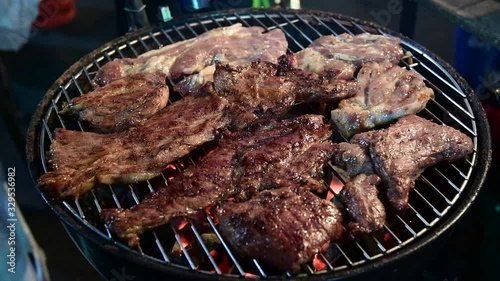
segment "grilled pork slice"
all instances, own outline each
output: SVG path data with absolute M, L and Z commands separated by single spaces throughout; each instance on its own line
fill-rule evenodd
M 386 129 L 357 134 L 352 138 L 357 142 L 369 145 L 370 154 L 376 172 L 382 178 L 385 189 L 385 194 L 390 204 L 397 210 L 405 210 L 408 206 L 409 191 L 415 186 L 415 181 L 426 168 L 432 166 L 441 161 L 454 161 L 464 157 L 473 151 L 473 142 L 468 136 L 449 126 L 439 125 L 418 116 L 413 115 L 401 118 L 398 122 Z
M 243 130 L 225 135 L 219 144 L 219 148 L 205 157 L 198 165 L 189 167 L 175 179 L 174 183 L 157 191 L 137 205 L 129 209 L 103 209 L 102 217 L 110 226 L 111 230 L 121 238 L 127 240 L 131 247 L 137 245 L 141 233 L 169 222 L 174 217 L 192 214 L 205 207 L 222 201 L 233 196 L 239 196 L 239 200 L 243 200 L 264 189 L 276 188 L 293 183 L 315 188 L 323 176 L 323 165 L 331 156 L 332 145 L 329 139 L 332 133 L 328 125 L 324 124 L 321 116 L 305 115 L 297 118 L 282 120 L 264 120 L 256 123 Z
M 116 80 L 103 87 L 98 88 L 94 91 L 72 99 L 70 105 L 66 105 L 60 113 L 64 115 L 71 115 L 76 117 L 81 121 L 89 125 L 91 129 L 98 132 L 105 133 L 117 132 L 122 131 L 130 127 L 140 125 L 147 119 L 156 113 L 167 105 L 169 96 L 169 90 L 165 83 L 166 75 L 144 73 L 140 73 Z
M 338 100 L 347 98 L 353 96 L 358 90 L 357 82 L 352 81 L 334 80 L 312 73 L 306 73 L 298 69 L 292 68 L 285 59 L 280 59 L 280 63 L 276 64 L 268 62 L 254 61 L 251 65 L 242 67 L 234 67 L 229 65 L 217 64 L 214 76 L 214 81 L 215 91 L 220 95 L 232 101 L 254 110 L 254 112 L 266 115 L 266 113 L 276 114 L 280 109 L 276 104 L 290 105 L 297 101 L 300 102 L 313 102 L 329 100 Z M 268 96 L 274 96 L 272 103 L 261 103 L 262 98 L 269 99 Z M 276 99 L 281 99 L 281 103 L 276 103 Z
M 388 63 L 396 65 L 403 56 L 404 52 L 400 46 L 400 39 L 383 36 L 365 33 L 353 36 L 348 34 L 343 34 L 336 36 L 331 35 L 319 37 L 308 47 L 296 54 L 296 59 L 295 66 L 304 70 L 316 73 L 328 73 L 332 78 L 347 80 L 353 78 L 356 71 L 361 67 L 363 63 L 371 62 Z
M 166 107 L 141 126 L 131 128 L 123 132 L 104 135 L 88 132 L 72 131 L 59 128 L 55 130 L 54 140 L 48 154 L 49 162 L 54 170 L 42 175 L 38 180 L 38 186 L 46 189 L 56 197 L 61 198 L 72 196 L 77 197 L 99 184 L 128 183 L 133 183 L 149 179 L 161 173 L 168 163 L 185 155 L 193 149 L 206 142 L 214 139 L 217 130 L 226 127 L 231 123 L 230 108 L 226 100 L 217 96 L 208 95 L 203 97 L 187 97 Z
M 117 59 L 104 65 L 98 72 L 94 81 L 101 86 L 119 78 L 138 73 L 151 73 L 160 72 L 173 79 L 177 79 L 183 75 L 190 75 L 199 72 L 218 61 L 225 62 L 231 62 L 237 65 L 245 64 L 257 59 L 268 61 L 274 61 L 287 50 L 287 42 L 283 32 L 278 29 L 264 33 L 263 27 L 242 27 L 240 23 L 231 26 L 218 28 L 204 33 L 197 37 L 179 42 L 154 50 L 145 53 L 136 58 Z
M 347 182 L 339 194 L 338 198 L 346 208 L 348 214 L 352 221 L 347 226 L 350 233 L 354 238 L 362 234 L 372 232 L 382 228 L 385 222 L 386 215 L 384 206 L 378 197 L 378 191 L 376 186 L 381 182 L 380 178 L 376 175 L 359 174 Z
M 340 239 L 343 230 L 341 214 L 337 207 L 327 200 L 321 199 L 309 191 L 300 189 L 295 186 L 287 186 L 278 189 L 262 191 L 249 201 L 242 203 L 227 203 L 218 208 L 218 217 L 220 221 L 220 230 L 231 246 L 239 255 L 262 260 L 283 271 L 289 271 L 296 272 L 300 270 L 300 266 L 312 258 L 314 254 L 320 252 L 321 247 L 330 241 Z
M 350 137 L 357 133 L 371 129 L 379 125 L 387 124 L 403 116 L 417 113 L 424 108 L 428 100 L 434 97 L 432 89 L 426 87 L 422 76 L 412 70 L 407 70 L 403 68 L 386 63 L 382 64 L 374 63 L 368 63 L 363 66 L 357 77 L 359 90 L 354 97 L 340 101 L 338 108 L 331 111 L 331 119 L 340 132 L 346 137 Z
M 185 94 L 196 92 L 204 83 L 213 81 L 213 76 L 215 69 L 214 62 L 219 62 L 233 66 L 247 66 L 255 61 L 259 61 L 277 63 L 280 56 L 287 53 L 288 43 L 283 32 L 277 28 L 271 31 L 247 38 L 227 42 L 227 49 L 220 50 L 222 54 L 217 54 L 214 58 L 211 64 L 202 69 L 197 73 L 186 77 L 175 85 L 174 89 L 179 92 Z

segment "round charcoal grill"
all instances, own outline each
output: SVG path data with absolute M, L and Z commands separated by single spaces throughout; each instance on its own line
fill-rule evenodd
M 102 209 L 108 207 L 131 207 L 160 186 L 169 184 L 171 178 L 188 166 L 192 165 L 210 149 L 209 143 L 169 166 L 162 176 L 140 184 L 104 186 L 89 192 L 77 200 L 56 201 L 42 191 L 42 196 L 59 216 L 71 237 L 92 265 L 107 279 L 143 280 L 157 278 L 216 280 L 232 280 L 254 277 L 271 279 L 302 278 L 317 280 L 354 277 L 381 268 L 389 268 L 405 258 L 415 257 L 411 254 L 436 240 L 457 221 L 473 202 L 482 185 L 491 161 L 491 145 L 488 125 L 480 103 L 472 91 L 450 66 L 413 41 L 373 24 L 340 15 L 306 11 L 297 12 L 273 10 L 239 10 L 222 13 L 202 15 L 196 18 L 173 21 L 156 27 L 140 30 L 108 43 L 81 59 L 62 75 L 49 90 L 40 104 L 33 118 L 28 134 L 27 150 L 31 173 L 34 179 L 50 169 L 45 156 L 51 142 L 54 129 L 60 127 L 76 130 L 86 130 L 80 123 L 61 117 L 58 112 L 64 102 L 93 89 L 91 81 L 99 68 L 115 58 L 135 57 L 144 52 L 179 41 L 195 37 L 208 30 L 237 23 L 247 26 L 261 26 L 268 30 L 279 28 L 287 35 L 290 51 L 296 52 L 306 47 L 319 36 L 345 33 L 356 34 L 364 32 L 401 37 L 403 48 L 412 53 L 401 61 L 401 66 L 413 69 L 425 77 L 427 85 L 435 91 L 435 97 L 419 115 L 456 128 L 471 137 L 474 142 L 474 152 L 462 160 L 452 163 L 441 163 L 425 171 L 411 192 L 409 210 L 403 215 L 388 210 L 387 222 L 382 230 L 355 240 L 346 240 L 331 244 L 327 252 L 318 255 L 297 274 L 278 271 L 260 261 L 237 256 L 220 236 L 216 220 L 206 210 L 202 215 L 202 223 L 195 223 L 185 218 L 176 219 L 172 223 L 142 235 L 138 249 L 129 249 L 125 243 L 116 239 L 98 218 Z M 333 189 L 343 180 L 329 164 L 324 183 Z M 176 93 L 171 92 L 171 102 L 183 98 Z M 308 106 L 307 110 L 314 112 L 315 108 Z

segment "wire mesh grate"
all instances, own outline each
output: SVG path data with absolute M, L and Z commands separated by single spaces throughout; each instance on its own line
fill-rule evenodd
M 144 196 L 160 187 L 168 187 L 169 179 L 187 167 L 196 164 L 196 158 L 210 150 L 210 146 L 206 146 L 173 163 L 170 170 L 166 171 L 159 177 L 141 184 L 108 186 L 94 190 L 76 201 L 66 200 L 62 204 L 68 212 L 86 226 L 106 239 L 161 263 L 174 264 L 190 270 L 198 270 L 208 273 L 238 277 L 255 276 L 265 277 L 276 276 L 293 276 L 289 273 L 281 273 L 254 259 L 241 258 L 233 253 L 218 231 L 217 224 L 208 211 L 203 211 L 201 224 L 185 219 L 186 225 L 180 229 L 178 220 L 143 235 L 138 250 L 130 249 L 115 240 L 109 229 L 99 221 L 99 213 L 106 207 L 130 207 L 140 202 Z M 222 26 L 227 26 L 239 22 L 246 26 L 261 26 L 267 30 L 278 28 L 284 32 L 289 42 L 289 50 L 295 52 L 306 47 L 317 38 L 323 35 L 347 33 L 354 34 L 365 32 L 376 33 L 388 36 L 384 31 L 352 21 L 339 18 L 308 14 L 267 13 L 234 13 L 202 20 L 198 18 L 183 24 L 145 31 L 134 38 L 120 42 L 93 58 L 89 64 L 78 71 L 60 87 L 45 115 L 40 133 L 40 152 L 43 169 L 48 172 L 49 167 L 45 156 L 53 137 L 54 129 L 58 127 L 76 130 L 86 130 L 78 121 L 66 120 L 58 114 L 63 102 L 70 103 L 72 98 L 85 93 L 93 89 L 92 78 L 105 63 L 117 58 L 136 57 L 149 50 L 198 36 L 205 31 Z M 318 258 L 325 266 L 320 271 L 312 264 L 305 266 L 302 274 L 319 274 L 335 271 L 339 271 L 372 261 L 398 250 L 422 236 L 438 223 L 454 206 L 466 189 L 476 161 L 476 153 L 459 163 L 442 163 L 424 173 L 411 193 L 409 211 L 404 217 L 388 209 L 387 222 L 381 231 L 354 240 L 332 243 L 329 250 L 336 253 L 330 256 L 322 253 Z M 413 64 L 402 59 L 401 65 L 419 73 L 426 79 L 426 84 L 434 90 L 436 96 L 420 115 L 432 119 L 438 123 L 450 125 L 467 134 L 477 141 L 475 115 L 462 89 L 447 71 L 434 60 L 409 42 L 403 40 L 402 47 L 412 53 Z M 331 191 L 330 183 L 333 178 L 343 180 L 330 164 L 324 181 Z M 199 249 L 184 242 L 185 236 L 191 236 Z M 172 93 L 172 102 L 181 98 Z M 209 244 L 204 237 L 211 235 Z

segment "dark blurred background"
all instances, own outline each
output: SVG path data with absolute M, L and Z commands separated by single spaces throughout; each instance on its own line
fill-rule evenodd
M 0 147 L 0 162 L 4 168 L 16 167 L 16 198 L 34 236 L 45 252 L 51 280 L 101 280 L 99 275 L 93 270 L 67 236 L 57 218 L 45 204 L 35 188 L 26 166 L 24 154 L 24 136 L 32 114 L 48 88 L 67 68 L 81 57 L 106 42 L 124 33 L 127 29 L 125 18 L 115 8 L 123 1 L 76 0 L 76 16 L 66 24 L 49 28 L 33 28 L 28 42 L 18 51 L 1 51 L 0 81 L 2 86 L 0 132 L 2 139 Z M 446 61 L 462 70 L 464 76 L 472 77 L 471 82 L 475 88 L 488 88 L 491 81 L 485 85 L 486 78 L 478 82 L 474 78 L 489 77 L 495 81 L 499 65 L 486 66 L 482 73 L 467 73 L 468 68 L 461 59 L 471 55 L 471 51 L 463 50 L 473 40 L 488 51 L 495 50 L 493 41 L 488 43 L 488 35 L 477 35 L 483 40 L 476 40 L 474 30 L 467 28 L 471 33 L 456 28 L 462 23 L 454 17 L 428 3 L 420 3 L 417 11 L 415 2 L 406 1 L 411 10 L 397 13 L 388 12 L 389 1 L 360 0 L 342 1 L 303 0 L 301 8 L 335 12 L 378 23 L 410 36 Z M 500 206 L 495 162 L 491 175 L 478 200 L 472 209 L 457 226 L 449 242 L 450 246 L 441 251 L 432 264 L 418 276 L 417 280 L 469 280 L 473 278 L 481 280 L 498 280 L 499 257 L 497 252 L 500 248 L 497 239 L 500 235 Z M 156 4 L 165 4 L 170 1 L 144 1 L 148 6 L 148 13 L 151 23 L 160 19 Z M 487 64 L 492 58 L 484 58 L 476 57 L 476 64 Z M 242 7 L 251 5 L 251 1 L 238 1 Z M 496 102 L 491 101 L 492 108 L 496 111 Z M 179 10 L 171 9 L 175 18 Z

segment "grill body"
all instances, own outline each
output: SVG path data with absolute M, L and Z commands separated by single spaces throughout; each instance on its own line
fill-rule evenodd
M 470 206 L 475 199 L 485 179 L 491 160 L 491 145 L 488 125 L 481 105 L 474 93 L 452 68 L 423 47 L 409 39 L 373 24 L 340 15 L 308 11 L 295 12 L 275 10 L 239 10 L 201 15 L 196 18 L 176 20 L 163 25 L 137 31 L 108 43 L 89 54 L 69 68 L 51 87 L 38 107 L 28 132 L 27 151 L 29 166 L 34 180 L 49 169 L 45 156 L 51 141 L 53 130 L 58 127 L 80 130 L 86 129 L 79 123 L 61 118 L 57 112 L 63 102 L 92 90 L 91 80 L 96 71 L 105 63 L 115 58 L 134 57 L 149 50 L 178 41 L 194 37 L 210 29 L 240 22 L 244 25 L 257 25 L 268 29 L 281 28 L 287 36 L 290 51 L 296 52 L 308 46 L 310 42 L 322 35 L 367 32 L 402 38 L 404 49 L 413 53 L 412 61 L 402 61 L 401 65 L 415 70 L 425 77 L 427 85 L 435 90 L 436 98 L 431 100 L 421 115 L 438 123 L 450 125 L 469 135 L 474 140 L 475 150 L 472 155 L 456 163 L 442 163 L 424 173 L 411 193 L 409 213 L 405 215 L 390 212 L 384 231 L 353 241 L 347 241 L 334 244 L 339 256 L 334 260 L 322 257 L 326 266 L 324 270 L 317 270 L 309 264 L 300 275 L 274 272 L 255 260 L 246 261 L 234 255 L 224 242 L 221 247 L 226 252 L 234 269 L 228 273 L 222 272 L 211 258 L 212 269 L 199 266 L 188 250 L 181 247 L 181 258 L 173 257 L 169 252 L 171 245 L 180 242 L 179 231 L 171 225 L 142 237 L 141 247 L 137 250 L 130 249 L 123 243 L 115 240 L 104 225 L 98 221 L 97 216 L 103 207 L 128 207 L 139 202 L 144 195 L 156 188 L 153 181 L 135 186 L 111 186 L 102 188 L 77 200 L 56 201 L 42 191 L 42 196 L 61 219 L 69 234 L 90 263 L 108 280 L 143 280 L 172 278 L 190 280 L 233 280 L 246 277 L 248 273 L 270 279 L 296 278 L 318 280 L 358 277 L 363 273 L 372 280 L 376 279 L 375 272 L 392 279 L 406 272 L 402 268 L 411 269 L 417 260 L 415 253 L 441 238 L 446 238 L 445 234 Z M 332 167 L 328 167 L 326 185 L 337 175 Z M 191 231 L 199 241 L 201 231 L 188 221 Z M 218 236 L 217 228 L 208 215 L 206 221 Z M 182 171 L 183 162 L 177 162 L 176 167 Z M 162 179 L 167 183 L 169 178 L 163 174 Z M 172 94 L 173 101 L 182 98 Z M 185 161 L 194 163 L 190 156 Z M 412 266 L 403 266 L 408 261 Z

